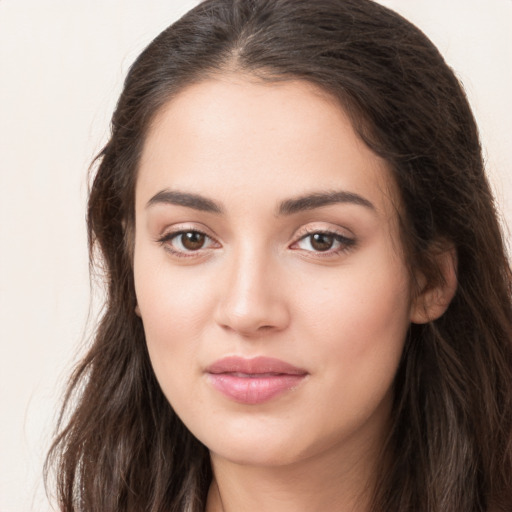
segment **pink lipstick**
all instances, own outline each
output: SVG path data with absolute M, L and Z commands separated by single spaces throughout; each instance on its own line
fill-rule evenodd
M 275 358 L 259 357 L 248 359 L 235 356 L 231 356 L 219 360 L 207 367 L 205 371 L 212 386 L 229 398 L 237 402 L 252 405 L 265 402 L 287 391 L 294 390 L 307 375 L 307 371 Z

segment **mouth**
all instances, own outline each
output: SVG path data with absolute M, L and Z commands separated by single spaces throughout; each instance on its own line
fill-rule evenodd
M 294 389 L 303 381 L 308 374 L 306 370 L 294 366 L 279 359 L 264 357 L 259 357 L 248 359 L 236 356 L 232 356 L 218 360 L 206 368 L 205 372 L 211 385 L 218 391 L 228 398 L 236 402 L 251 405 L 263 403 Z

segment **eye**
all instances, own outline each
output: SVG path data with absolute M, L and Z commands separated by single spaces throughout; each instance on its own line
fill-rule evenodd
M 202 233 L 195 231 L 191 231 L 182 233 L 174 237 L 173 240 L 180 245 L 180 249 L 191 251 L 195 251 L 201 249 L 205 244 L 207 237 Z
M 182 230 L 166 234 L 157 241 L 166 247 L 166 249 L 178 256 L 184 256 L 191 253 L 197 252 L 203 249 L 207 249 L 216 246 L 216 242 L 203 232 L 195 230 Z
M 342 251 L 347 250 L 355 244 L 355 240 L 333 232 L 324 231 L 317 231 L 308 234 L 299 239 L 292 247 L 311 252 L 326 253 L 338 253 Z

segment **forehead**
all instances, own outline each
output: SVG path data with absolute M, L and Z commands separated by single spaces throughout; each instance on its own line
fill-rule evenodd
M 164 188 L 178 188 L 193 192 L 213 194 L 221 201 L 242 197 L 246 202 L 260 194 L 270 197 L 301 195 L 313 189 L 334 190 L 342 189 L 367 196 L 380 209 L 389 211 L 396 197 L 389 169 L 385 161 L 372 152 L 356 134 L 349 118 L 336 100 L 317 87 L 305 81 L 265 82 L 242 76 L 220 76 L 187 87 L 167 103 L 156 116 L 147 136 L 141 158 L 137 187 L 137 201 L 142 200 Z

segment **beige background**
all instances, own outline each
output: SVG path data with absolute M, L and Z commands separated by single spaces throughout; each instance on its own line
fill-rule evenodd
M 189 0 L 91 0 L 84 2 L 65 0 L 0 0 L 0 424 L 0 512 L 50 511 L 42 486 L 41 468 L 65 379 L 82 345 L 90 301 L 84 219 L 87 167 L 106 139 L 110 115 L 120 90 L 123 76 L 135 56 L 156 34 L 197 2 Z M 512 223 L 512 150 L 510 145 L 512 130 L 512 0 L 381 0 L 416 23 L 433 39 L 464 83 L 479 122 L 490 175 L 505 216 Z

